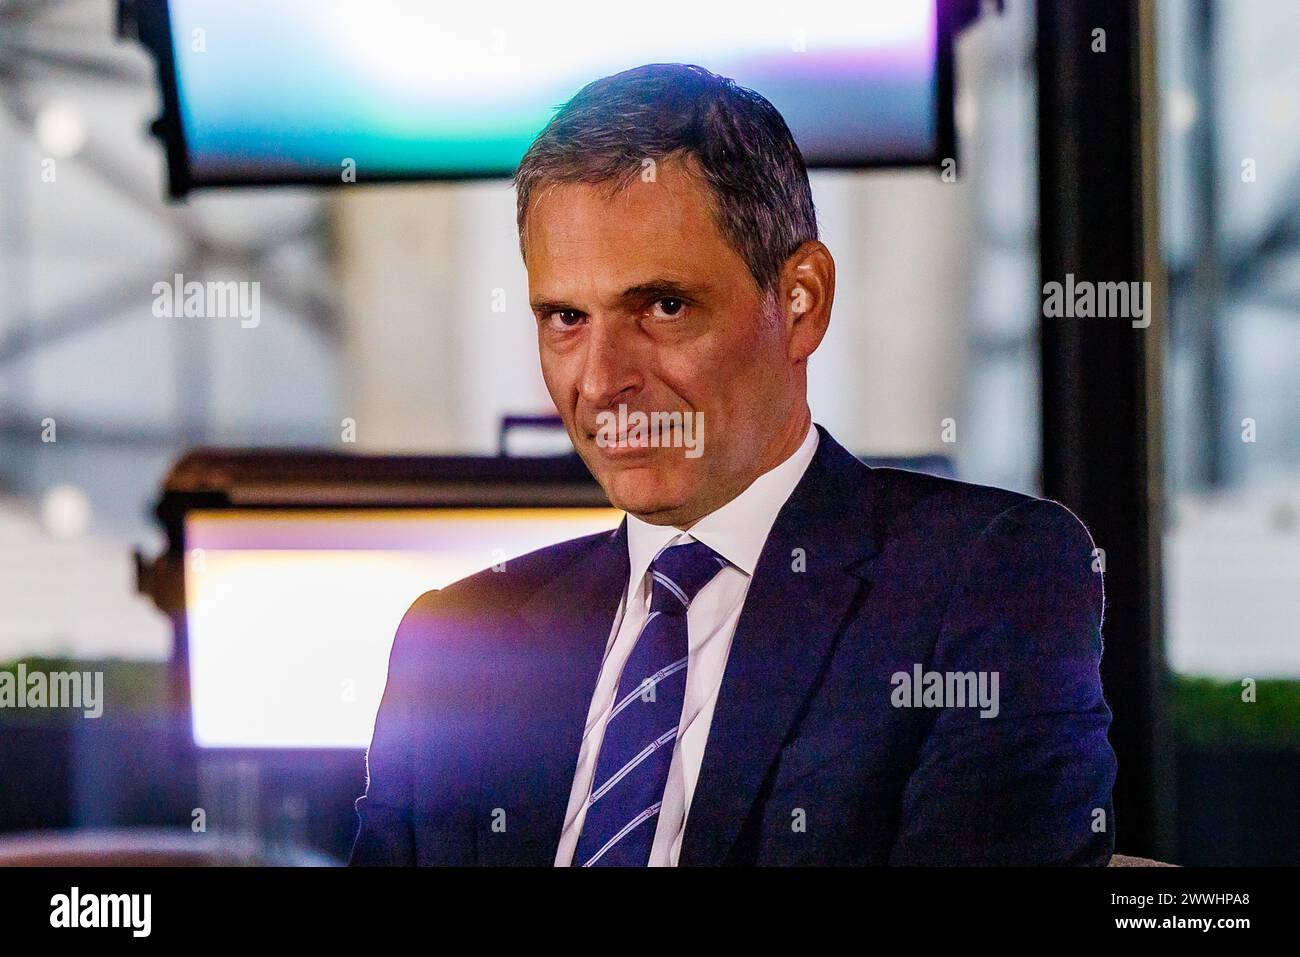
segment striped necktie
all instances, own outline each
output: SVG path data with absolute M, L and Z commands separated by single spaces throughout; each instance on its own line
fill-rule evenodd
M 605 728 L 584 820 L 573 863 L 582 866 L 644 866 L 648 863 L 683 708 L 688 658 L 687 610 L 695 596 L 727 563 L 702 542 L 693 541 L 662 550 L 651 564 L 652 591 L 649 613 L 621 674 L 615 704 Z

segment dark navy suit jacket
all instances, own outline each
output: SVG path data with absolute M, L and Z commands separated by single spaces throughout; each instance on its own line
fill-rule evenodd
M 1102 587 L 1088 531 L 1058 503 L 901 470 L 867 468 L 820 429 L 820 445 L 807 471 L 777 517 L 753 577 L 733 641 L 684 835 L 679 865 L 880 865 L 1107 864 L 1113 848 L 1111 792 L 1117 766 L 1106 735 L 1111 715 L 1100 690 Z M 371 747 L 352 864 L 551 866 L 561 833 L 584 725 L 615 614 L 629 579 L 626 521 L 618 530 L 555 545 L 423 595 L 409 608 L 397 632 Z M 982 717 L 980 707 L 901 707 L 899 673 L 913 674 L 998 673 L 997 717 Z

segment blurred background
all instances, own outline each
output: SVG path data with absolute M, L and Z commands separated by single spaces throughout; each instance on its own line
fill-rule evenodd
M 174 466 L 197 449 L 297 449 L 327 470 L 334 454 L 469 461 L 498 455 L 503 418 L 548 416 L 508 179 L 202 191 L 169 202 L 167 155 L 148 129 L 163 107 L 150 54 L 117 34 L 117 6 L 107 0 L 0 0 L 0 663 L 6 670 L 103 672 L 104 717 L 47 709 L 0 709 L 0 843 L 29 853 L 36 831 L 111 843 L 121 834 L 204 835 L 235 859 L 325 863 L 346 857 L 365 773 L 359 746 L 263 747 L 215 724 L 205 746 L 191 696 L 197 664 L 179 644 L 178 621 L 197 639 L 198 622 L 167 602 L 148 562 L 178 548 L 164 496 L 195 493 Z M 1077 120 L 1059 109 L 1064 72 L 1051 71 L 1051 100 L 1038 81 L 1072 7 L 1086 27 L 1090 5 L 1064 2 L 1060 14 L 1010 0 L 959 35 L 954 58 L 957 178 L 929 169 L 816 169 L 811 178 L 823 236 L 839 266 L 834 320 L 809 377 L 814 419 L 862 457 L 930 463 L 963 479 L 1064 499 L 1094 531 L 1143 524 L 1151 538 L 1107 553 L 1119 605 L 1107 625 L 1107 656 L 1117 667 L 1150 669 L 1142 681 L 1108 674 L 1126 779 L 1115 822 L 1120 849 L 1186 864 L 1300 864 L 1300 292 L 1300 57 L 1300 7 L 1289 0 L 1161 0 L 1112 5 L 1147 12 L 1141 28 L 1109 38 L 1115 57 L 1146 55 L 1153 70 L 1139 102 L 1151 136 L 1137 200 L 1160 307 L 1150 328 L 1132 333 L 1145 377 L 1106 363 L 1061 378 L 1059 341 L 1043 334 L 1042 290 L 1053 243 L 1075 225 L 1044 172 L 1045 143 Z M 175 276 L 260 282 L 260 323 L 159 318 L 154 286 Z M 438 577 L 467 572 L 528 549 L 467 524 L 449 566 L 402 565 L 400 610 Z M 1135 391 L 1140 417 L 1076 421 L 1082 444 L 1060 446 L 1062 380 L 1098 398 Z M 617 524 L 590 496 L 575 495 L 554 535 Z M 1091 490 L 1130 475 L 1128 500 L 1091 493 L 1075 503 L 1060 475 L 1062 455 Z M 1075 96 L 1082 114 L 1118 109 L 1100 89 Z M 242 652 L 226 641 L 223 679 L 230 703 Z M 376 550 L 373 524 L 338 533 L 359 550 Z M 1113 458 L 1087 451 L 1099 435 L 1124 445 Z M 394 620 L 367 622 L 385 655 Z M 439 482 L 475 480 L 443 463 Z M 547 481 L 582 483 L 558 465 Z M 493 480 L 541 474 L 524 465 Z M 441 523 L 438 499 L 419 518 Z

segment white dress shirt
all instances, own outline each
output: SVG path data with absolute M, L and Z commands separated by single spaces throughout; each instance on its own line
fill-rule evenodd
M 803 443 L 788 459 L 762 475 L 733 500 L 697 521 L 687 533 L 671 526 L 652 525 L 627 515 L 630 581 L 613 624 L 586 723 L 555 866 L 570 866 L 582 829 L 601 742 L 623 667 L 648 616 L 651 590 L 648 567 L 662 549 L 698 539 L 729 562 L 697 595 L 688 609 L 688 666 L 683 711 L 649 861 L 650 866 L 676 866 L 715 708 L 733 638 L 754 571 L 777 514 L 800 481 L 814 455 L 820 437 L 811 423 Z

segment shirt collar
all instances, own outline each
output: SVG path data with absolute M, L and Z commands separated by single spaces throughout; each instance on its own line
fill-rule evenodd
M 652 525 L 628 513 L 628 544 L 632 585 L 642 581 L 651 563 L 663 548 L 695 540 L 702 542 L 751 577 L 777 515 L 800 481 L 813 457 L 819 442 L 818 431 L 810 422 L 809 430 L 799 448 L 783 462 L 757 478 L 737 497 L 699 520 L 686 532 L 672 526 Z

